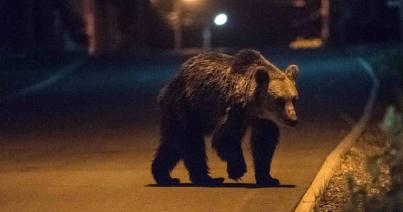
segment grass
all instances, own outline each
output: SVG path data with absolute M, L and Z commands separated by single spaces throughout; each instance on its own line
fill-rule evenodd
M 383 100 L 387 99 L 389 106 L 383 109 L 384 113 L 383 119 L 379 124 L 373 123 L 363 134 L 352 148 L 342 159 L 340 167 L 332 177 L 316 208 L 317 211 L 399 211 L 403 210 L 403 124 L 402 120 L 403 104 L 403 94 L 401 85 L 403 84 L 403 49 L 394 49 L 392 50 L 386 50 L 382 53 L 368 58 L 376 71 L 381 81 L 381 90 L 379 97 Z
M 319 203 L 317 206 L 317 211 L 346 211 L 351 204 L 357 207 L 355 209 L 362 207 L 360 203 L 363 197 L 370 198 L 377 197 L 381 193 L 383 189 L 388 187 L 389 182 L 384 164 L 380 162 L 378 165 L 382 168 L 377 183 L 366 183 L 374 181 L 371 175 L 368 173 L 366 164 L 367 162 L 367 158 L 380 156 L 385 150 L 387 141 L 385 133 L 375 125 L 373 125 L 367 129 L 347 154 L 342 158 L 340 168 L 336 170 L 330 181 L 328 186 L 323 194 Z

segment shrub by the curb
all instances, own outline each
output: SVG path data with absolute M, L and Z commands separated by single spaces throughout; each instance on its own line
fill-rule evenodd
M 356 182 L 353 176 L 348 176 L 348 191 L 350 194 L 351 199 L 347 202 L 345 210 L 350 211 L 400 211 L 403 207 L 403 131 L 401 114 L 397 113 L 395 108 L 392 106 L 388 108 L 380 127 L 385 132 L 388 137 L 388 141 L 384 150 L 381 154 L 367 157 L 366 170 L 371 179 L 363 184 L 360 184 Z M 378 194 L 370 196 L 370 189 L 376 185 L 380 185 L 384 180 L 382 173 L 385 173 L 385 167 L 389 182 L 383 187 L 378 187 Z

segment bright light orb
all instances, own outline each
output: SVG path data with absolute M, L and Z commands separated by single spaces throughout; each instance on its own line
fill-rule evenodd
M 219 26 L 223 25 L 227 22 L 228 18 L 226 14 L 225 13 L 221 13 L 217 15 L 214 19 L 214 23 Z
M 185 3 L 192 4 L 197 2 L 197 0 L 183 0 Z

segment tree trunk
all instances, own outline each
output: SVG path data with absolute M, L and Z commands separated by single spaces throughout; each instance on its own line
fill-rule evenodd
M 146 1 L 142 0 L 138 0 L 135 6 L 136 8 L 136 31 L 135 29 L 136 37 L 136 44 L 135 42 L 136 47 L 142 48 L 143 49 L 147 47 L 147 41 L 146 37 L 147 31 L 146 32 L 147 26 L 147 21 L 146 12 L 147 8 L 146 5 Z
M 321 37 L 322 41 L 325 45 L 328 41 L 330 32 L 330 21 L 329 14 L 330 9 L 329 0 L 321 0 L 321 14 L 322 18 Z
M 97 46 L 97 41 L 95 38 L 96 35 L 95 30 L 96 32 L 95 25 L 95 4 L 94 0 L 84 0 L 82 5 L 83 11 L 83 17 L 85 24 L 86 31 L 88 42 L 88 51 L 90 55 L 94 55 L 98 51 Z

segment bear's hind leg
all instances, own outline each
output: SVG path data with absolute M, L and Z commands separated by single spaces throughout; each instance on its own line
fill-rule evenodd
M 279 180 L 271 177 L 270 173 L 272 158 L 278 142 L 279 136 L 279 129 L 277 125 L 273 122 L 269 120 L 257 119 L 252 121 L 251 144 L 252 149 L 255 172 L 256 184 L 263 186 L 276 186 L 280 184 Z
M 190 179 L 193 183 L 197 185 L 216 186 L 222 184 L 225 178 L 211 178 L 209 175 L 209 169 L 207 163 L 207 159 L 204 140 L 202 132 L 198 128 L 194 127 L 189 127 L 186 132 L 186 140 L 183 145 L 184 149 L 183 150 L 183 158 L 185 166 L 188 170 Z
M 160 145 L 157 150 L 155 157 L 152 163 L 152 173 L 155 180 L 157 184 L 162 185 L 175 185 L 180 183 L 180 180 L 176 178 L 171 178 L 170 173 L 176 165 L 181 158 L 181 151 L 180 147 L 181 141 L 181 137 L 180 133 L 176 131 L 172 128 L 169 129 L 162 127 L 161 132 L 161 138 Z

